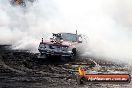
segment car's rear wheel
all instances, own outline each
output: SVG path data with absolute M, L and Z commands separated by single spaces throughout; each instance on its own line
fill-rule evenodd
M 73 48 L 72 51 L 73 55 L 75 56 L 77 52 L 76 53 L 76 48 Z

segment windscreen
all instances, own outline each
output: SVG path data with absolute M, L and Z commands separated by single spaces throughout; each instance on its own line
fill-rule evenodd
M 78 41 L 79 38 L 80 37 L 75 34 L 67 33 L 62 33 L 62 36 L 61 36 L 64 40 L 69 41 L 75 42 Z

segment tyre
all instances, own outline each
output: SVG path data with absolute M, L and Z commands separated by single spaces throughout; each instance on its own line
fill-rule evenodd
M 76 56 L 76 52 L 77 54 L 76 49 L 77 48 L 73 48 L 72 51 L 73 55 Z

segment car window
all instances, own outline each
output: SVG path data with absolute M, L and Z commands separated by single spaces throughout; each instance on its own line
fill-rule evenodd
M 75 34 L 66 33 L 62 33 L 62 38 L 67 41 L 71 41 L 74 42 L 78 41 L 79 37 Z

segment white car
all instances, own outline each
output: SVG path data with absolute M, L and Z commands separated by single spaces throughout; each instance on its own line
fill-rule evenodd
M 60 33 L 54 34 L 53 32 L 53 36 L 54 37 L 50 38 L 50 42 L 44 42 L 42 37 L 42 42 L 40 42 L 40 44 L 38 48 L 39 51 L 41 56 L 44 56 L 46 58 L 49 56 L 57 56 L 64 57 L 73 58 L 73 56 L 75 56 L 77 52 L 76 51 L 76 45 L 83 42 L 80 40 L 81 36 L 81 35 L 74 34 L 70 33 Z

